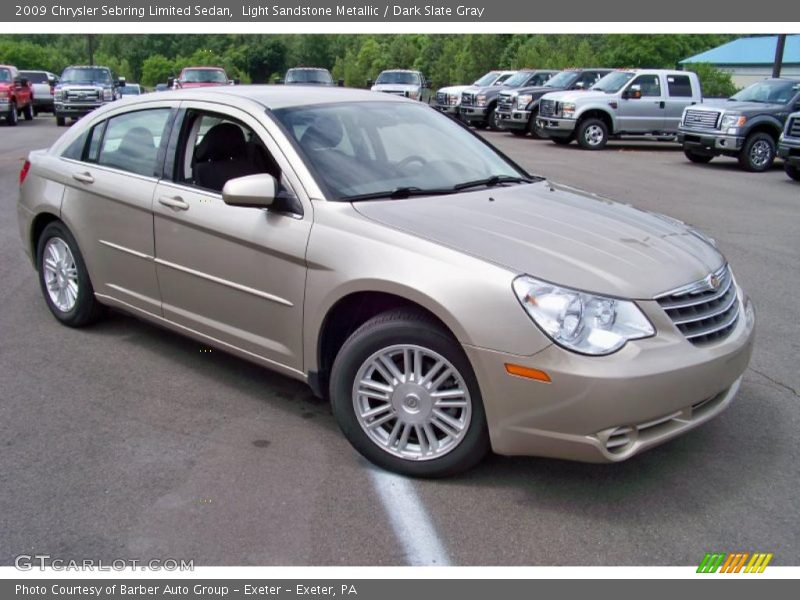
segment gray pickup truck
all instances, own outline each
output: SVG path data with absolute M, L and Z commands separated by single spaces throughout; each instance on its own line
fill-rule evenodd
M 542 86 L 558 71 L 525 69 L 519 71 L 502 83 L 484 87 L 471 88 L 462 93 L 460 111 L 461 119 L 473 126 L 480 128 L 488 127 L 494 130 L 500 129 L 496 113 L 497 104 L 500 92 L 515 89 L 532 86 Z
M 523 136 L 529 133 L 535 138 L 541 137 L 536 126 L 536 117 L 538 116 L 540 99 L 547 93 L 569 90 L 587 90 L 612 70 L 608 69 L 587 68 L 589 69 L 572 69 L 563 71 L 555 75 L 542 86 L 525 87 L 512 90 L 500 91 L 496 113 L 500 128 L 516 135 Z
M 67 118 L 77 119 L 102 106 L 119 98 L 119 88 L 125 85 L 125 78 L 115 79 L 110 68 L 102 66 L 70 66 L 64 70 L 60 79 L 54 90 L 54 114 L 58 126 L 65 126 Z
M 787 121 L 783 132 L 780 138 L 778 148 L 778 155 L 783 159 L 785 172 L 791 178 L 796 181 L 800 181 L 800 111 L 790 115 Z
M 694 72 L 643 69 L 613 71 L 604 77 L 587 91 L 570 91 L 550 93 L 541 98 L 536 126 L 556 143 L 567 144 L 576 139 L 581 147 L 588 150 L 598 150 L 605 147 L 609 139 L 633 136 L 646 136 L 661 140 L 673 140 L 677 132 L 683 110 L 686 106 L 702 103 L 702 94 L 699 79 Z
M 687 158 L 694 163 L 707 163 L 717 156 L 723 155 L 737 158 L 741 169 L 753 172 L 762 172 L 770 169 L 775 158 L 778 140 L 790 113 L 800 110 L 800 80 L 777 78 L 758 82 L 742 90 L 726 101 L 710 102 L 701 106 L 690 106 L 684 111 L 678 137 Z

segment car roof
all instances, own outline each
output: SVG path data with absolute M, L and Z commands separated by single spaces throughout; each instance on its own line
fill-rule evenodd
M 86 69 L 90 68 L 97 69 L 104 69 L 111 70 L 109 67 L 101 65 L 70 65 L 64 68 L 66 69 Z
M 420 71 L 407 69 L 386 69 L 382 71 L 381 72 L 381 73 L 392 72 L 396 72 L 415 73 L 420 73 Z
M 328 69 L 320 67 L 292 67 L 287 70 L 289 71 L 308 70 L 315 71 L 328 71 Z
M 271 109 L 278 109 L 287 107 L 355 102 L 414 102 L 398 96 L 351 88 L 309 86 L 298 89 L 292 86 L 259 84 L 253 85 L 222 86 L 168 91 L 159 95 L 159 101 L 171 99 L 179 100 L 218 101 L 225 99 L 234 103 L 238 100 L 252 101 Z
M 223 67 L 209 66 L 187 66 L 182 69 L 183 70 L 191 69 L 196 70 L 218 70 L 223 71 L 224 69 Z

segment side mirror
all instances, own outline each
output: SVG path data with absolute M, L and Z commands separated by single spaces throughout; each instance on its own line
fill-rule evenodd
M 579 81 L 575 83 L 574 88 L 578 90 L 581 90 L 585 88 L 585 82 L 581 81 Z
M 625 92 L 627 93 L 623 97 L 630 99 L 641 99 L 642 95 L 641 89 L 639 85 L 633 85 Z
M 374 83 L 375 82 L 371 79 L 368 79 L 366 82 L 367 88 L 369 88 L 373 87 Z
M 173 77 L 168 77 L 167 82 L 167 88 L 169 89 L 173 89 L 175 85 L 175 78 Z
M 339 79 L 337 82 L 337 86 L 340 87 L 344 87 L 344 79 Z
M 48 77 L 48 83 L 51 88 L 55 86 L 56 84 L 56 79 L 53 77 Z
M 233 81 L 233 85 L 240 85 L 241 81 L 239 78 L 234 78 Z
M 274 176 L 264 173 L 229 179 L 225 184 L 222 191 L 222 199 L 227 205 L 256 208 L 269 208 L 273 203 L 277 194 L 278 184 Z
M 126 84 L 126 78 L 124 77 L 119 77 L 116 84 L 119 87 L 124 87 Z
M 431 87 L 431 83 L 428 81 L 424 81 L 423 86 L 423 88 L 428 89 L 432 88 Z

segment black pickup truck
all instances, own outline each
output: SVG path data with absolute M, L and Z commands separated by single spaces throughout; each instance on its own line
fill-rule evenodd
M 789 177 L 796 181 L 800 181 L 800 111 L 791 115 L 788 119 L 782 136 L 779 141 L 778 154 L 784 161 L 784 165 L 785 171 Z
M 559 91 L 588 89 L 612 70 L 610 69 L 587 68 L 565 70 L 555 75 L 543 85 L 529 86 L 511 90 L 500 91 L 496 111 L 496 119 L 500 129 L 508 131 L 516 135 L 524 136 L 529 133 L 535 138 L 543 137 L 539 134 L 536 124 L 540 100 L 546 93 Z
M 679 129 L 678 138 L 688 159 L 696 163 L 706 163 L 719 155 L 731 156 L 738 159 L 740 167 L 748 171 L 759 172 L 770 170 L 775 158 L 778 141 L 790 113 L 800 110 L 800 80 L 777 78 L 758 82 L 739 92 L 726 101 L 712 101 L 704 100 L 703 104 L 688 106 L 684 111 Z

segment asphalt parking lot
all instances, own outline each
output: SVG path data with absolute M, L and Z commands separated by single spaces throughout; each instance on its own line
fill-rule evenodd
M 800 432 L 800 185 L 789 180 L 778 166 L 767 174 L 744 174 L 732 159 L 720 159 L 704 166 L 688 164 L 676 144 L 612 143 L 606 151 L 592 153 L 497 132 L 485 136 L 533 173 L 687 221 L 714 236 L 757 306 L 757 348 L 736 402 L 718 418 L 685 436 L 619 465 L 588 465 L 546 459 L 490 457 L 467 475 L 444 481 L 412 481 L 375 472 L 339 434 L 328 407 L 301 384 L 119 313 L 90 329 L 72 330 L 59 325 L 46 309 L 33 270 L 23 255 L 16 220 L 17 176 L 27 150 L 49 145 L 62 131 L 48 115 L 0 130 L 0 565 L 13 564 L 15 555 L 39 553 L 67 559 L 165 558 L 194 559 L 196 565 L 394 565 L 427 563 L 469 565 L 697 565 L 706 551 L 773 551 L 775 565 L 800 565 L 799 498 Z

